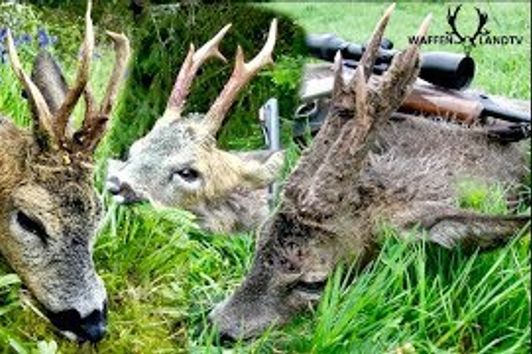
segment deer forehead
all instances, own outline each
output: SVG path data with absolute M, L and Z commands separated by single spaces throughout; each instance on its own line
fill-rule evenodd
M 64 205 L 70 203 L 92 204 L 99 199 L 98 195 L 91 181 L 79 179 L 80 180 L 70 180 L 65 178 L 63 179 L 36 180 L 27 181 L 15 191 L 14 196 L 18 196 L 19 199 L 30 200 L 39 200 L 55 206 Z
M 196 158 L 197 151 L 206 150 L 213 144 L 214 140 L 213 138 L 203 133 L 201 125 L 195 120 L 191 120 L 187 119 L 178 123 L 174 123 L 163 126 L 157 126 L 147 135 L 132 146 L 131 155 L 134 158 L 139 155 L 144 155 L 148 158 L 155 157 L 160 157 L 164 159 L 170 158 L 174 160 L 180 156 L 183 158 Z
M 99 214 L 101 207 L 101 201 L 94 187 L 90 170 L 78 168 L 64 168 L 40 165 L 39 167 L 33 166 L 32 173 L 13 193 L 14 202 L 19 204 L 19 207 L 32 208 L 45 212 L 52 212 L 57 215 L 82 215 L 86 217 Z
M 13 198 L 15 206 L 29 208 L 33 209 L 37 209 L 43 212 L 48 212 L 53 211 L 56 207 L 56 203 L 50 193 L 47 189 L 37 184 L 26 184 L 15 190 L 13 194 Z

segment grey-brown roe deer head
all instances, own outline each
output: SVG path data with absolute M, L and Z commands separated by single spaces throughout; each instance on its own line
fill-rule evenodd
M 230 153 L 217 148 L 215 136 L 232 104 L 240 91 L 263 66 L 272 63 L 272 52 L 276 41 L 277 21 L 273 20 L 264 46 L 255 58 L 245 64 L 242 49 L 238 47 L 235 67 L 231 77 L 219 96 L 206 114 L 193 113 L 183 118 L 182 112 L 193 79 L 201 65 L 209 58 L 216 57 L 225 60 L 217 47 L 231 25 L 226 26 L 200 49 L 196 51 L 192 45 L 177 77 L 164 114 L 149 133 L 132 145 L 127 162 L 110 161 L 107 188 L 120 203 L 148 200 L 157 206 L 186 208 L 196 214 L 202 227 L 215 231 L 230 231 L 250 229 L 263 221 L 268 211 L 266 188 L 275 178 L 283 160 L 282 153 Z
M 82 341 L 98 342 L 105 334 L 107 307 L 106 292 L 102 281 L 96 273 L 92 257 L 94 239 L 102 217 L 102 203 L 93 183 L 92 155 L 106 128 L 126 66 L 129 54 L 129 41 L 124 35 L 108 32 L 115 45 L 116 61 L 102 104 L 97 106 L 88 84 L 94 41 L 89 2 L 87 10 L 85 35 L 75 81 L 69 88 L 58 66 L 47 52 L 41 52 L 36 59 L 31 79 L 22 69 L 11 35 L 7 36 L 9 58 L 14 71 L 29 96 L 33 114 L 33 131 L 29 132 L 17 127 L 8 120 L 0 117 L 0 252 L 42 306 L 44 312 L 54 325 L 69 337 Z M 83 126 L 72 135 L 69 121 L 70 115 L 82 94 L 87 104 Z
M 515 144 L 502 144 L 488 140 L 483 131 L 434 122 L 425 118 L 411 116 L 404 120 L 391 122 L 389 118 L 409 92 L 418 74 L 419 62 L 418 46 L 414 44 L 394 58 L 390 68 L 379 80 L 369 80 L 384 29 L 393 9 L 392 5 L 379 22 L 352 80 L 345 85 L 341 71 L 341 56 L 337 55 L 335 85 L 328 118 L 310 147 L 301 158 L 287 182 L 280 206 L 261 228 L 253 265 L 246 278 L 234 294 L 216 307 L 210 317 L 224 337 L 241 338 L 257 335 L 273 324 L 282 324 L 320 298 L 321 292 L 329 274 L 341 259 L 355 259 L 360 267 L 378 252 L 377 225 L 382 221 L 389 222 L 400 230 L 407 230 L 417 224 L 429 240 L 446 247 L 458 245 L 488 248 L 503 243 L 528 222 L 529 217 L 512 216 L 502 217 L 480 215 L 457 208 L 454 185 L 462 178 L 472 178 L 479 181 L 516 184 L 525 172 L 524 152 Z M 429 16 L 421 26 L 418 36 L 425 36 L 430 20 Z

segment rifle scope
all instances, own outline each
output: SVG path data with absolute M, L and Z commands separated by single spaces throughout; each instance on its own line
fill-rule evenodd
M 466 55 L 447 52 L 427 52 L 421 54 L 421 60 L 419 77 L 424 80 L 436 85 L 444 88 L 461 90 L 468 87 L 474 77 L 475 69 L 475 64 L 473 59 Z M 331 62 L 333 62 L 337 51 L 341 52 L 345 65 L 354 68 L 364 52 L 364 46 L 346 41 L 333 34 L 309 34 L 306 39 L 306 44 L 311 55 L 317 58 Z M 374 69 L 374 73 L 379 74 L 387 70 L 393 58 L 400 51 L 392 49 L 393 45 L 389 40 L 383 40 Z

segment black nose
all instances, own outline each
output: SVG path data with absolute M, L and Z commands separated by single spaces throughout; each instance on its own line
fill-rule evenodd
M 219 337 L 220 343 L 221 346 L 226 348 L 234 346 L 237 340 L 230 335 L 222 332 Z
M 68 331 L 73 333 L 78 337 L 79 341 L 84 342 L 88 341 L 92 343 L 96 343 L 102 340 L 106 332 L 107 314 L 107 309 L 105 305 L 103 311 L 95 310 L 86 317 L 82 318 L 77 310 L 73 309 L 68 310 L 56 313 L 49 313 L 47 314 L 52 323 L 61 331 Z
M 80 336 L 84 338 L 88 341 L 92 343 L 96 343 L 102 340 L 106 332 L 106 314 L 100 311 L 94 311 L 88 316 L 81 320 L 80 329 Z
M 113 176 L 107 179 L 106 188 L 110 194 L 115 195 L 119 194 L 121 189 L 120 186 L 120 181 L 117 177 Z
M 226 348 L 233 347 L 237 341 L 238 340 L 227 331 L 223 329 L 218 327 L 219 332 L 218 335 L 219 343 L 221 346 Z M 216 326 L 216 325 L 213 319 L 212 313 L 207 317 L 208 319 L 208 324 L 212 326 Z
M 107 179 L 106 188 L 109 193 L 115 196 L 121 196 L 123 199 L 121 203 L 124 204 L 129 204 L 143 201 L 142 198 L 138 197 L 132 187 L 126 182 L 120 181 L 117 177 L 113 176 Z

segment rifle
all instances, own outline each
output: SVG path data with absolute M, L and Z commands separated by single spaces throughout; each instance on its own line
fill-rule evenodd
M 277 98 L 271 98 L 259 109 L 259 120 L 263 132 L 263 136 L 268 150 L 275 152 L 281 150 L 280 133 L 280 122 L 278 102 Z M 275 198 L 279 192 L 279 184 L 275 181 L 268 189 L 268 200 L 271 207 L 273 207 Z
M 480 93 L 456 90 L 448 87 L 459 87 L 463 88 L 471 81 L 474 71 L 463 70 L 459 68 L 464 58 L 471 58 L 449 53 L 431 55 L 431 70 L 425 72 L 433 73 L 438 71 L 438 62 L 432 59 L 437 57 L 444 58 L 440 73 L 446 72 L 450 82 L 441 81 L 442 75 L 434 75 L 428 78 L 432 78 L 432 82 L 440 82 L 438 86 L 430 84 L 423 80 L 418 80 L 414 86 L 413 90 L 399 109 L 400 113 L 417 114 L 447 118 L 466 125 L 479 124 L 486 124 L 490 117 L 500 122 L 495 126 L 489 127 L 494 136 L 504 141 L 515 141 L 528 137 L 530 133 L 530 114 L 523 111 L 521 107 L 517 109 L 511 107 L 507 100 L 492 98 Z M 325 118 L 326 106 L 322 99 L 329 97 L 333 87 L 333 80 L 332 74 L 324 78 L 305 80 L 300 95 L 303 105 L 298 108 L 294 128 L 294 134 L 296 138 L 300 138 L 305 134 L 306 126 L 310 125 L 311 133 L 316 133 Z M 306 41 L 315 47 L 310 48 L 313 54 L 319 53 L 318 58 L 334 60 L 333 48 L 339 48 L 354 55 L 359 59 L 363 52 L 363 47 L 356 44 L 348 44 L 329 34 L 327 37 L 322 36 L 317 40 Z M 381 64 L 374 73 L 372 80 L 379 80 L 379 76 L 391 60 L 390 56 L 396 55 L 397 51 L 390 51 L 390 43 L 386 43 L 382 50 L 383 56 L 376 62 Z M 356 62 L 351 61 L 342 63 L 348 67 L 356 66 Z M 353 72 L 352 69 L 346 73 L 346 81 Z M 325 46 L 320 50 L 316 45 L 320 43 Z M 449 54 L 453 59 L 448 56 L 442 54 Z M 420 67 L 423 68 L 423 60 Z M 427 79 L 427 73 L 423 79 Z

